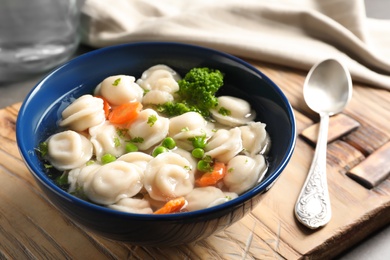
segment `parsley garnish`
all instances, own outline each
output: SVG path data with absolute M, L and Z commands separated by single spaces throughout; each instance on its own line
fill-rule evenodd
M 136 143 L 143 143 L 144 142 L 144 138 L 140 137 L 136 137 L 132 139 L 131 138 L 131 142 Z
M 148 118 L 147 125 L 148 123 L 151 128 L 153 125 L 154 125 L 157 120 L 157 116 L 155 115 L 150 115 Z
M 46 164 L 45 162 L 44 166 L 46 170 L 47 169 L 53 168 L 54 167 L 50 164 Z
M 63 174 L 57 177 L 55 181 L 56 181 L 56 182 L 59 186 L 63 186 L 68 184 L 68 175 L 67 173 L 63 173 Z
M 127 129 L 123 128 L 118 128 L 117 127 L 116 132 L 119 137 L 124 137 L 126 135 L 127 131 Z
M 118 86 L 121 80 L 121 78 L 117 78 L 113 83 L 112 85 L 114 86 Z
M 114 137 L 114 141 L 113 139 L 115 147 L 119 147 L 121 144 L 120 139 L 118 137 Z
M 94 160 L 90 160 L 86 162 L 86 166 L 88 166 L 93 164 L 96 162 Z
M 48 151 L 48 143 L 46 142 L 41 142 L 38 146 L 37 150 L 40 154 L 43 157 L 47 155 Z
M 218 111 L 218 113 L 224 116 L 229 116 L 231 115 L 231 111 L 223 107 L 220 107 Z

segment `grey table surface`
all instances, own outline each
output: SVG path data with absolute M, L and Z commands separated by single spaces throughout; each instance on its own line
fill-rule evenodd
M 338 259 L 347 260 L 363 259 L 384 260 L 390 259 L 390 226 L 389 226 L 375 233 L 357 245 L 338 257 Z M 45 74 L 39 74 L 18 82 L 10 82 L 4 83 L 0 82 L 0 109 L 15 103 L 23 101 L 26 96 L 30 91 Z M 390 0 L 366 0 L 366 12 L 369 17 L 381 19 L 390 19 Z M 76 56 L 89 51 L 93 49 L 86 46 L 80 46 L 75 55 Z M 348 0 L 353 1 L 355 0 Z

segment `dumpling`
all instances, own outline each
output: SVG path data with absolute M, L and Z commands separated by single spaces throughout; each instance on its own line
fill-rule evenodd
M 133 76 L 123 75 L 114 75 L 116 76 L 111 76 L 104 79 L 97 88 L 94 95 L 100 95 L 104 97 L 111 105 L 120 105 L 125 103 L 137 101 L 142 103 L 143 94 L 144 92 L 142 88 L 135 82 L 135 78 Z
M 181 115 L 174 117 L 170 118 L 169 133 L 170 136 L 175 136 L 184 132 L 187 133 L 198 129 L 205 128 L 207 123 L 207 122 L 199 113 L 193 112 L 188 112 Z
M 213 186 L 209 186 L 207 187 L 201 187 L 193 189 L 189 194 L 185 196 L 186 201 L 187 199 L 188 204 L 186 208 L 190 211 L 193 211 L 207 208 L 221 204 L 237 197 L 237 194 L 233 193 L 229 193 L 229 195 L 227 195 L 220 189 Z
M 135 198 L 125 198 L 120 200 L 116 203 L 108 206 L 110 208 L 116 210 L 130 213 L 147 214 L 152 214 L 153 212 L 148 201 L 143 199 Z
M 180 78 L 180 77 L 174 70 L 169 67 L 165 65 L 156 65 L 143 72 L 142 77 L 136 81 L 146 92 L 141 103 L 146 104 L 162 104 L 174 100 L 173 94 L 179 90 L 179 86 L 177 82 Z
M 68 130 L 55 134 L 48 138 L 47 142 L 48 146 L 48 151 L 47 158 L 51 165 L 60 171 L 73 169 L 81 166 L 91 159 L 93 152 L 93 148 L 91 142 L 87 138 L 80 134 L 72 130 Z
M 157 90 L 151 90 L 144 95 L 142 102 L 145 105 L 150 104 L 154 104 L 158 105 L 159 104 L 163 104 L 167 102 L 172 102 L 174 99 L 173 95 L 170 93 L 165 91 Z
M 100 161 L 102 156 L 107 153 L 118 157 L 125 153 L 125 146 L 124 142 L 121 137 L 118 133 L 118 129 L 113 125 L 107 121 L 102 124 L 89 129 L 90 140 L 94 147 L 94 152 L 98 161 Z
M 210 205 L 209 203 L 209 207 L 213 207 L 214 206 L 219 205 L 226 202 L 234 199 L 238 197 L 238 196 L 239 195 L 234 192 L 223 192 L 225 196 L 222 198 L 217 199 L 213 202 Z
M 193 180 L 197 169 L 197 165 L 198 161 L 192 156 L 191 152 L 188 151 L 178 147 L 177 147 L 171 152 L 176 153 L 188 160 L 191 166 L 191 173 L 190 178 L 193 178 Z
M 90 165 L 86 165 L 79 168 L 76 168 L 69 171 L 68 176 L 68 183 L 69 185 L 68 192 L 71 193 L 75 191 L 80 187 L 82 188 L 84 184 L 84 183 L 89 181 L 93 174 L 96 170 L 102 166 L 98 164 L 92 164 Z
M 256 114 L 254 110 L 251 110 L 250 104 L 246 101 L 242 99 L 234 97 L 228 96 L 219 96 L 218 99 L 218 106 L 214 109 L 210 110 L 212 117 L 219 123 L 229 126 L 233 127 L 242 125 L 254 120 Z M 225 112 L 221 114 L 221 108 Z
M 106 205 L 113 204 L 124 198 L 132 197 L 138 193 L 139 193 L 143 186 L 142 169 L 138 166 L 134 164 L 121 161 L 115 161 L 101 166 L 88 181 L 84 183 L 83 189 L 86 196 L 92 201 L 99 204 Z
M 171 93 L 178 92 L 179 88 L 177 81 L 180 80 L 180 76 L 171 68 L 165 65 L 159 64 L 161 65 L 156 65 L 151 67 L 145 71 L 143 73 L 140 79 L 137 80 L 137 82 L 143 89 L 148 90 L 159 90 Z
M 136 144 L 140 150 L 146 150 L 156 144 L 160 142 L 167 136 L 169 127 L 169 119 L 158 115 L 157 112 L 152 109 L 143 109 L 139 114 L 137 118 L 130 126 L 128 132 L 132 139 L 137 138 L 143 140 Z
M 214 125 L 211 123 L 206 121 L 199 113 L 193 112 L 188 112 L 181 115 L 174 117 L 170 118 L 169 129 L 169 135 L 175 140 L 178 145 L 184 149 L 189 150 L 193 149 L 190 139 L 196 137 L 205 136 L 207 140 L 213 135 L 213 131 Z
M 189 161 L 183 157 L 175 153 L 167 152 L 158 155 L 149 162 L 144 173 L 144 186 L 152 199 L 160 201 L 167 201 L 171 199 L 186 195 L 191 192 L 194 186 L 193 178 L 191 178 L 191 166 Z
M 266 162 L 264 156 L 259 154 L 253 158 L 248 156 L 243 155 L 239 155 L 230 160 L 227 165 L 227 173 L 223 179 L 224 183 L 228 188 L 229 192 L 234 192 L 238 194 L 241 194 L 255 186 L 263 178 L 267 168 Z
M 105 121 L 105 114 L 103 108 L 103 100 L 99 98 L 94 97 L 91 95 L 83 95 L 77 99 L 65 109 L 62 113 L 62 119 L 59 124 L 62 127 L 67 127 L 71 130 L 78 131 L 83 131 L 89 128 L 100 124 Z
M 147 163 L 153 158 L 151 155 L 141 152 L 130 152 L 119 157 L 117 160 L 135 164 L 142 168 L 144 170 L 145 170 Z
M 244 151 L 247 155 L 253 156 L 263 151 L 266 146 L 268 141 L 267 134 L 266 130 L 265 129 L 266 125 L 260 122 L 251 122 L 247 124 L 249 125 L 242 126 L 240 127 L 242 140 Z
M 241 152 L 243 148 L 242 144 L 241 135 L 241 130 L 237 127 L 229 130 L 223 129 L 219 129 L 213 136 L 206 145 L 205 150 L 206 151 L 205 155 L 211 156 L 213 158 L 221 162 L 225 163 Z

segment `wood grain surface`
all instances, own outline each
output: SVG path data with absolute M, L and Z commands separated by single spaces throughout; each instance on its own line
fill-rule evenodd
M 303 102 L 302 87 L 306 72 L 268 64 L 251 62 L 281 87 L 293 106 L 297 122 L 298 139 L 294 154 L 289 164 L 276 183 L 253 212 L 226 230 L 204 240 L 191 244 L 166 248 L 146 248 L 108 240 L 86 231 L 60 213 L 49 201 L 34 181 L 20 157 L 15 140 L 15 124 L 20 103 L 0 110 L 0 259 L 298 259 L 302 258 L 315 259 L 328 259 L 337 255 L 363 239 L 376 230 L 390 224 L 390 180 L 389 175 L 390 123 L 390 92 L 361 85 L 355 83 L 353 97 L 350 103 L 330 129 L 330 136 L 334 136 L 328 145 L 327 170 L 333 217 L 328 225 L 318 230 L 310 230 L 299 224 L 294 217 L 294 204 L 306 177 L 314 151 L 314 144 L 310 140 L 319 119 Z

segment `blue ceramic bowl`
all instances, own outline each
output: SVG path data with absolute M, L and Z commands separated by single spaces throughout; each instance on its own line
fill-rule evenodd
M 248 213 L 260 202 L 263 193 L 267 191 L 282 173 L 292 154 L 296 139 L 295 120 L 291 106 L 282 91 L 267 77 L 251 65 L 233 56 L 210 49 L 184 44 L 151 42 L 120 45 L 96 50 L 78 57 L 52 72 L 33 88 L 25 100 L 19 112 L 16 129 L 18 146 L 23 159 L 39 185 L 53 204 L 71 219 L 89 230 L 111 239 L 128 242 L 134 245 L 149 246 L 168 246 L 192 242 L 209 236 L 228 227 Z M 44 167 L 35 150 L 38 145 L 55 131 L 61 112 L 69 102 L 70 97 L 77 97 L 91 92 L 105 77 L 117 74 L 127 74 L 139 77 L 144 70 L 156 64 L 167 64 L 182 75 L 194 67 L 205 66 L 218 69 L 225 73 L 225 85 L 220 91 L 247 100 L 257 112 L 258 120 L 267 124 L 266 128 L 272 140 L 272 147 L 269 153 L 269 170 L 263 181 L 251 190 L 233 200 L 212 208 L 186 213 L 162 215 L 150 215 L 123 213 L 84 201 L 69 194 L 55 185 L 51 179 L 45 174 Z

